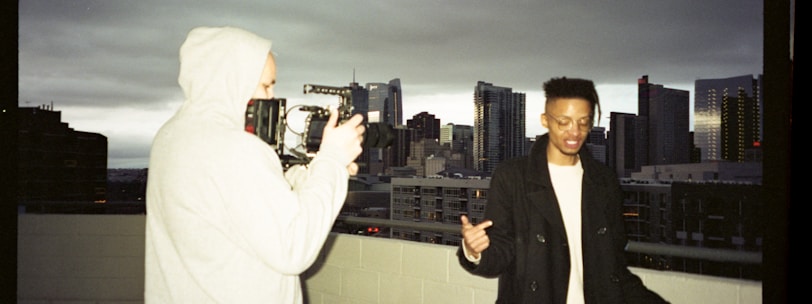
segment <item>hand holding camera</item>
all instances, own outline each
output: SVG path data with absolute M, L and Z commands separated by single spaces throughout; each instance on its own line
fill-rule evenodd
M 364 123 L 364 116 L 360 113 L 354 113 L 354 109 L 351 88 L 346 88 L 318 85 L 304 84 L 304 93 L 326 94 L 339 96 L 339 106 L 335 108 L 305 105 L 294 106 L 301 111 L 308 112 L 304 132 L 293 132 L 301 137 L 301 144 L 295 148 L 287 149 L 285 145 L 284 134 L 288 130 L 286 98 L 256 99 L 250 99 L 247 105 L 245 117 L 245 131 L 254 134 L 267 143 L 277 152 L 285 169 L 298 164 L 308 164 L 324 144 L 325 140 L 337 147 L 344 144 L 344 148 L 336 148 L 336 152 L 340 152 L 350 157 L 348 169 L 353 176 L 358 170 L 359 165 L 351 162 L 361 154 L 363 148 L 387 148 L 391 146 L 394 140 L 395 134 L 392 126 L 384 123 Z M 336 135 L 337 139 L 325 139 L 325 132 L 328 128 L 330 133 L 349 133 L 344 135 Z
M 339 112 L 335 109 L 330 109 L 330 115 L 322 134 L 320 151 L 330 151 L 345 158 L 339 160 L 349 165 L 363 152 L 362 145 L 364 137 L 365 128 L 363 124 L 363 116 L 359 114 L 355 114 L 349 119 L 338 125 Z

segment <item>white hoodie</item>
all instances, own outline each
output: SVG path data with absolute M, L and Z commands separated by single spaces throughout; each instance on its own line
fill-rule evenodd
M 315 260 L 346 197 L 349 173 L 341 150 L 325 145 L 307 168 L 297 166 L 284 173 L 278 157 L 271 147 L 257 137 L 243 130 L 246 105 L 257 85 L 271 46 L 269 41 L 239 28 L 193 28 L 181 48 L 179 83 L 185 94 L 185 101 L 175 115 L 158 131 L 152 146 L 147 187 L 147 204 L 145 270 L 145 303 L 303 303 L 299 277 Z

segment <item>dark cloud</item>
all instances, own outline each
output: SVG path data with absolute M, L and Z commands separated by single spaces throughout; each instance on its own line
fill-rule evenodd
M 19 101 L 22 106 L 54 102 L 64 112 L 91 108 L 110 109 L 125 108 L 146 112 L 160 112 L 156 119 L 165 119 L 183 98 L 177 84 L 178 50 L 190 28 L 201 25 L 242 27 L 273 40 L 273 50 L 278 55 L 279 83 L 275 93 L 291 100 L 309 101 L 300 94 L 303 83 L 346 85 L 354 79 L 361 84 L 400 78 L 404 89 L 405 107 L 415 110 L 407 118 L 433 103 L 415 96 L 469 96 L 478 79 L 521 91 L 539 91 L 543 80 L 562 75 L 590 78 L 607 87 L 619 85 L 634 86 L 641 75 L 650 75 L 650 81 L 670 87 L 690 87 L 696 79 L 720 78 L 762 73 L 763 25 L 761 0 L 725 1 L 649 1 L 635 0 L 613 1 L 425 1 L 300 1 L 292 4 L 279 1 L 50 1 L 28 0 L 19 2 Z M 446 117 L 443 122 L 471 121 L 471 117 Z M 470 107 L 470 97 L 447 101 Z M 111 140 L 111 151 L 119 151 L 120 141 Z M 147 129 L 144 134 L 154 134 L 155 129 Z

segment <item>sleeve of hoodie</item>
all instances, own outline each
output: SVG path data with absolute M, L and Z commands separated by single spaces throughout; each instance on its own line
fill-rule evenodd
M 304 271 L 314 262 L 328 235 L 346 197 L 349 175 L 345 164 L 341 163 L 339 153 L 324 148 L 311 162 L 308 168 L 297 166 L 290 169 L 287 178 L 275 153 L 264 143 L 246 134 L 246 138 L 232 148 L 242 150 L 241 157 L 231 159 L 227 171 L 230 178 L 228 193 L 222 194 L 233 196 L 232 203 L 226 204 L 227 215 L 231 222 L 231 226 L 237 229 L 238 244 L 245 244 L 245 249 L 253 252 L 268 265 L 280 273 L 291 274 L 298 274 Z

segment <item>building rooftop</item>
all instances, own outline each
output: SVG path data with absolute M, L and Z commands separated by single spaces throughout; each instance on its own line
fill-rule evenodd
M 144 269 L 145 215 L 27 214 L 19 214 L 18 221 L 17 303 L 113 303 L 128 304 L 143 303 Z M 456 261 L 456 247 L 391 239 L 331 233 L 318 260 L 303 276 L 308 303 L 494 303 L 496 296 L 497 280 L 473 276 L 463 270 Z M 633 272 L 641 276 L 646 285 L 673 303 L 690 303 L 751 304 L 762 303 L 762 282 L 724 278 L 677 272 L 632 268 Z

